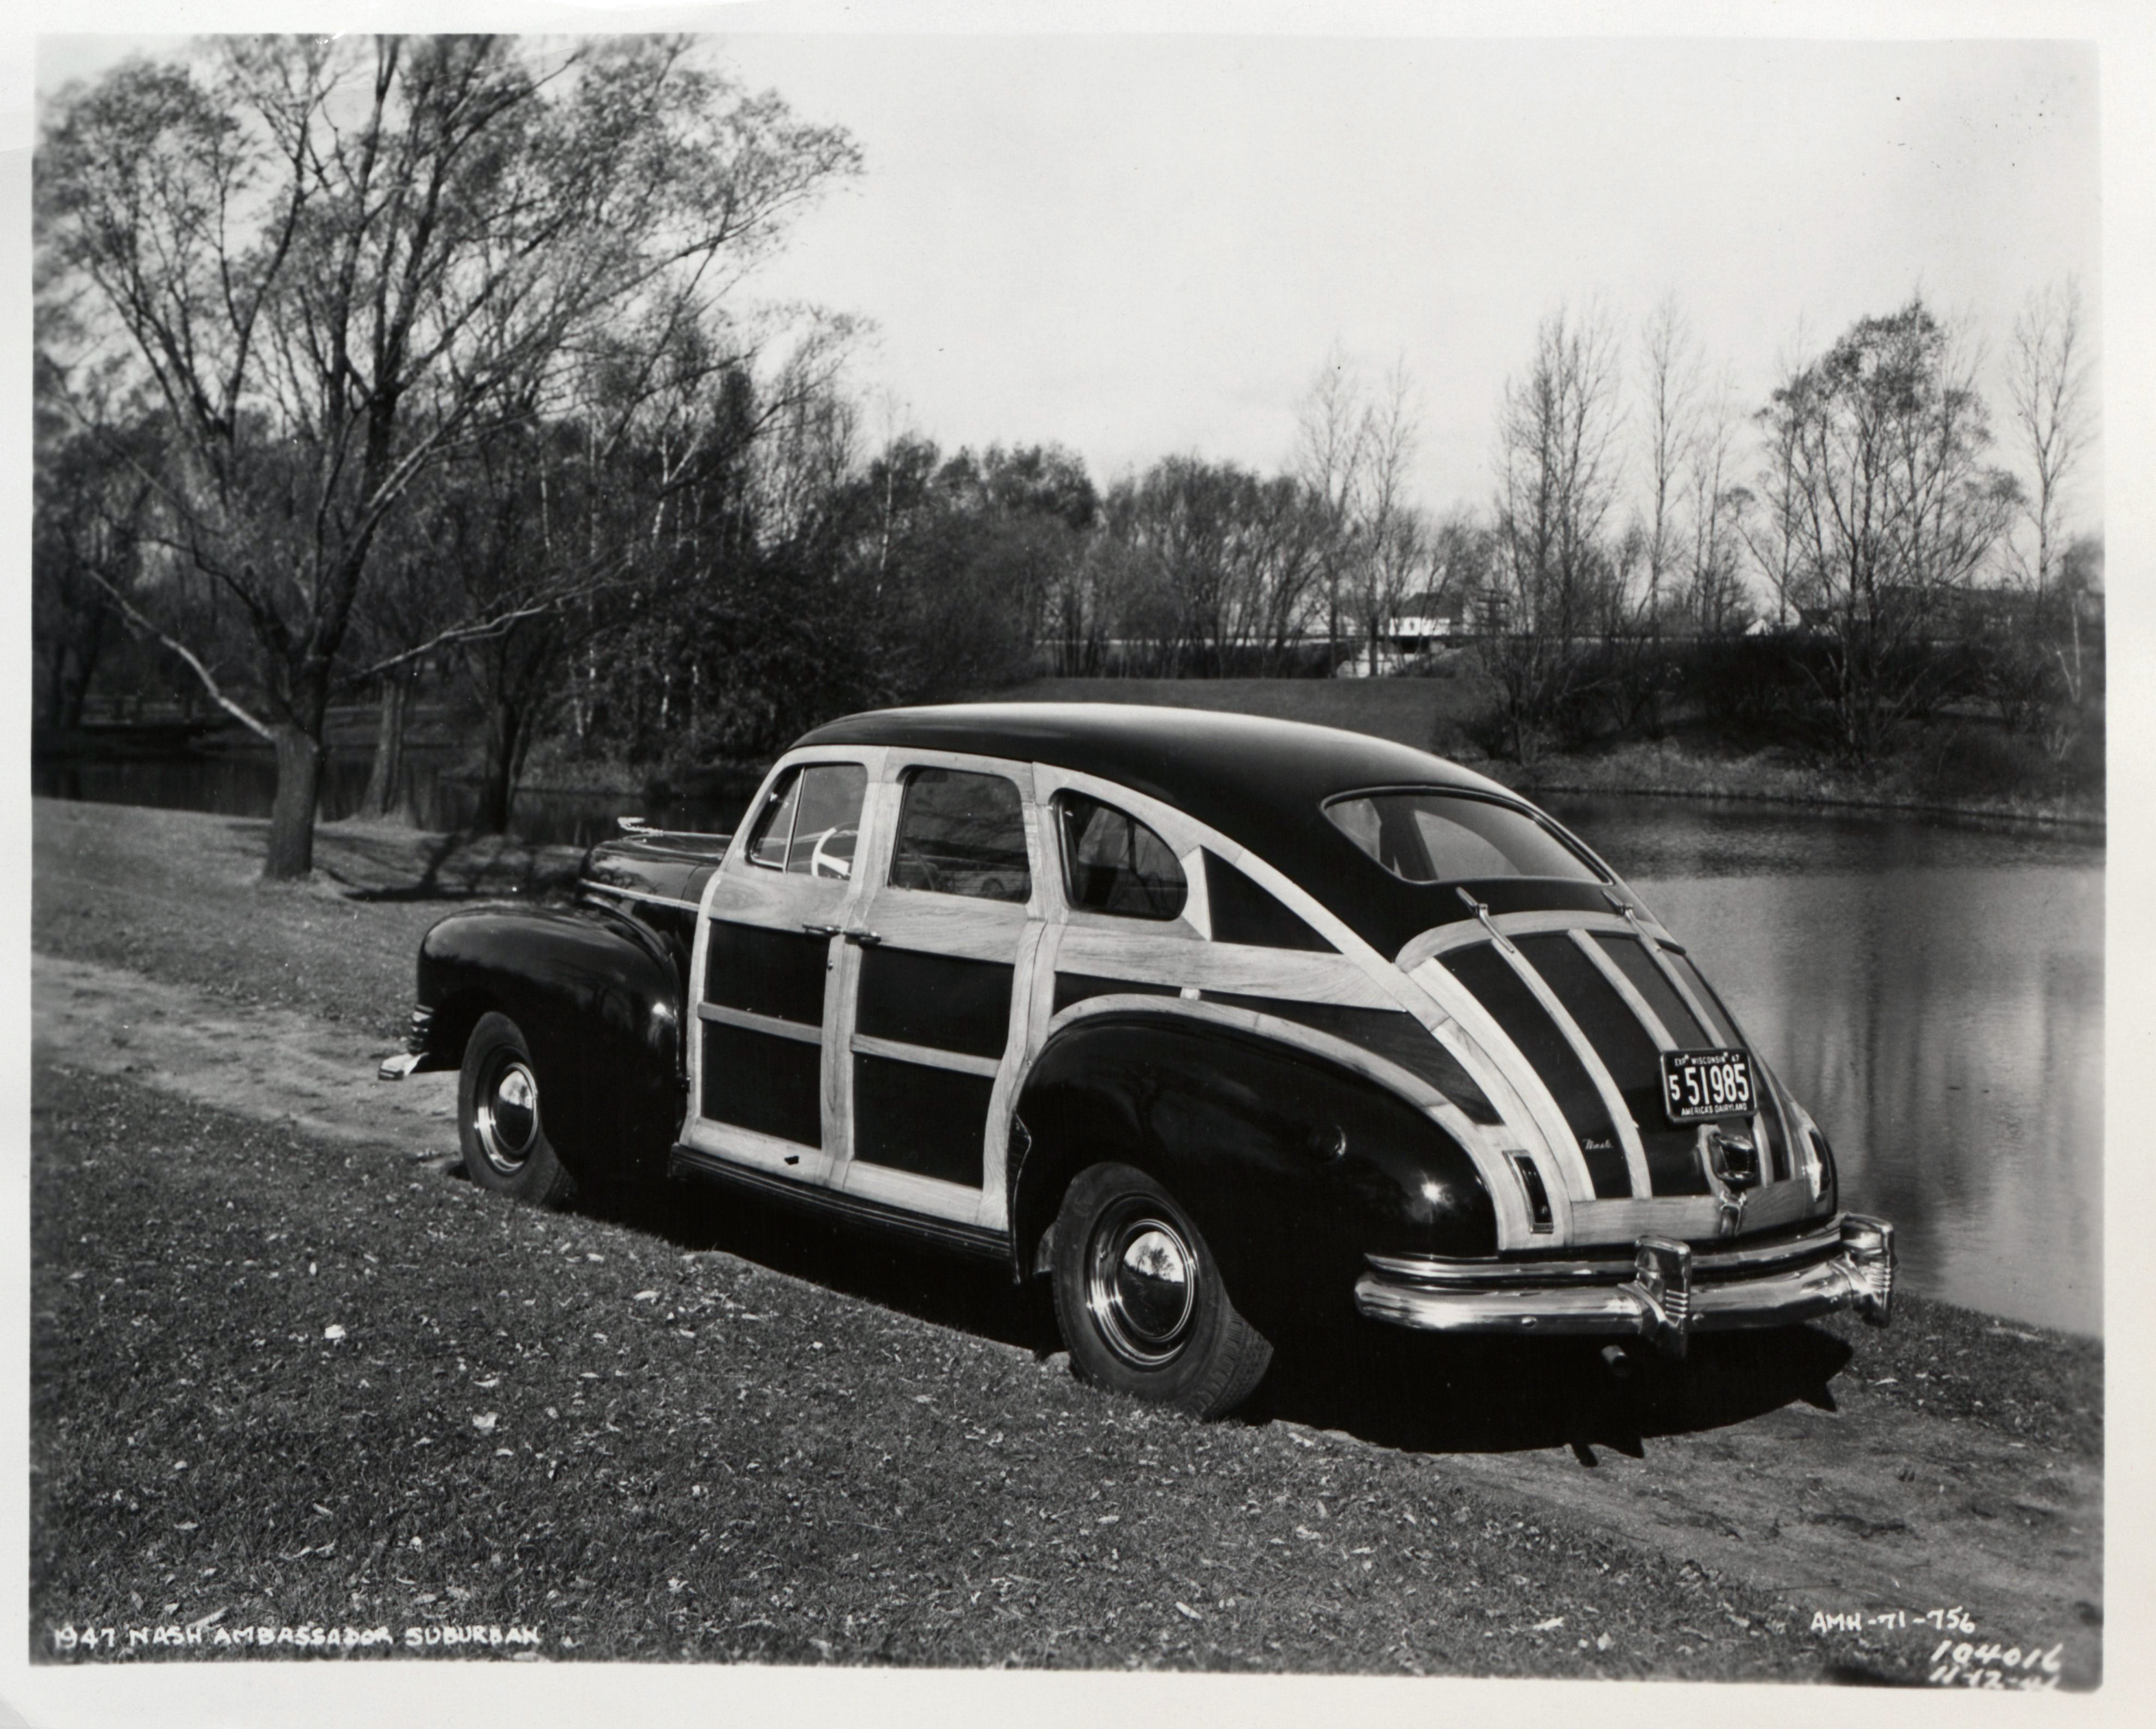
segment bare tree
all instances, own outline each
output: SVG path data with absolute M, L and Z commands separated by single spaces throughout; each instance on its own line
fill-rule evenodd
M 1363 445 L 1369 427 L 1358 367 L 1336 344 L 1322 367 L 1299 412 L 1294 469 L 1317 502 L 1327 536 L 1321 578 L 1326 593 L 1328 670 L 1339 664 L 1342 589 L 1349 578 L 1353 559 L 1357 490 L 1365 464 Z
M 1677 520 L 1678 505 L 1685 492 L 1683 473 L 1697 434 L 1693 418 L 1700 389 L 1701 362 L 1684 314 L 1675 293 L 1666 295 L 1650 312 L 1643 327 L 1640 389 L 1647 459 L 1647 504 L 1644 516 L 1644 562 L 1647 575 L 1646 618 L 1650 632 L 1659 634 L 1665 596 L 1665 580 L 1677 562 L 1685 536 Z
M 1514 753 L 1525 758 L 1538 746 L 1543 729 L 1563 703 L 1575 695 L 1583 672 L 1582 638 L 1604 623 L 1614 574 L 1606 530 L 1620 481 L 1616 439 L 1621 423 L 1619 344 L 1609 316 L 1592 306 L 1579 314 L 1563 307 L 1543 320 L 1527 372 L 1507 381 L 1499 418 L 1495 509 L 1497 579 L 1506 603 L 1508 628 L 1486 650 Z
M 1824 629 L 1827 649 L 1821 692 L 1830 704 L 1835 745 L 1851 761 L 1870 762 L 1888 744 L 1892 728 L 1925 700 L 1938 675 L 1938 658 L 1923 651 L 1943 628 L 1949 598 L 1969 582 L 2008 527 L 2018 491 L 2011 478 L 1981 462 L 1992 435 L 1970 362 L 1949 329 L 1917 299 L 1892 315 L 1860 320 L 1825 355 L 1788 376 L 1762 415 L 1776 468 L 1768 483 L 1789 520 L 1793 594 Z
M 2010 412 L 2029 473 L 2021 505 L 2035 546 L 2016 555 L 2031 584 L 2040 622 L 2067 540 L 2062 527 L 2065 495 L 2090 437 L 2090 364 L 2082 326 L 2082 296 L 2077 281 L 2071 276 L 2030 295 L 2014 326 L 2007 367 L 2007 390 Z
M 1802 428 L 1797 417 L 1767 412 L 1751 416 L 1762 438 L 1762 467 L 1756 472 L 1756 486 L 1736 485 L 1731 489 L 1735 527 L 1772 602 L 1775 627 L 1784 631 L 1801 621 L 1800 573 L 1802 547 L 1800 530 L 1804 505 L 1797 483 L 1797 444 Z M 1775 375 L 1786 381 L 1799 376 L 1816 352 L 1807 324 L 1801 319 L 1792 338 L 1775 355 Z
M 1419 421 L 1412 381 L 1403 361 L 1396 362 L 1363 411 L 1352 513 L 1353 590 L 1368 648 L 1368 671 L 1377 675 L 1381 637 L 1419 580 L 1428 581 L 1430 570 L 1430 534 L 1421 515 L 1409 501 L 1410 469 L 1419 439 Z
M 131 62 L 59 102 L 38 153 L 38 218 L 50 292 L 68 295 L 161 406 L 169 457 L 155 477 L 175 545 L 238 605 L 258 642 L 259 714 L 194 661 L 213 698 L 277 747 L 279 779 L 264 875 L 289 878 L 310 869 L 327 705 L 377 536 L 416 479 L 461 444 L 546 404 L 557 362 L 586 334 L 685 276 L 716 294 L 770 248 L 791 211 L 858 160 L 844 134 L 798 122 L 774 95 L 750 95 L 695 60 L 685 39 L 652 37 L 584 44 L 550 59 L 511 38 L 226 38 L 179 63 Z
M 1698 630 L 1703 634 L 1718 634 L 1739 626 L 1750 610 L 1745 603 L 1740 557 L 1751 494 L 1733 480 L 1738 420 L 1734 386 L 1726 368 L 1701 392 L 1685 449 L 1684 476 L 1691 537 L 1686 552 L 1686 600 Z

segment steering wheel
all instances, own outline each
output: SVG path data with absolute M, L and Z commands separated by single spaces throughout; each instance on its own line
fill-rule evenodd
M 811 859 L 812 875 L 850 879 L 853 860 L 851 850 L 842 855 L 834 849 L 834 843 L 843 839 L 858 842 L 858 829 L 850 827 L 834 827 L 819 836 L 815 843 Z

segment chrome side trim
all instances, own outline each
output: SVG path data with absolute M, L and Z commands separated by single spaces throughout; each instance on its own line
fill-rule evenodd
M 701 911 L 701 903 L 644 891 L 620 888 L 588 879 L 581 879 L 578 886 L 581 889 L 622 899 L 662 906 L 694 913 Z
M 654 840 L 675 839 L 716 841 L 722 846 L 732 840 L 732 832 L 678 830 L 654 827 L 644 819 L 630 816 L 618 816 L 615 820 L 624 834 L 641 840 Z
M 416 1070 L 423 1059 L 421 1053 L 408 1052 L 393 1055 L 382 1060 L 377 1070 L 377 1080 L 386 1081 L 401 1081 Z

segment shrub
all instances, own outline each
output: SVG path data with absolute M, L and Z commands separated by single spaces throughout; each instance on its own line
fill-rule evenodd
M 1942 798 L 2038 796 L 2048 789 L 2055 778 L 2051 762 L 2036 741 L 1995 725 L 1972 721 L 1943 728 L 1926 736 L 1916 752 L 1913 777 L 1919 792 Z

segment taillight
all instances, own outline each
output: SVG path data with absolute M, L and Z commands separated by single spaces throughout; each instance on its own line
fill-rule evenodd
M 1538 1169 L 1532 1157 L 1522 1152 L 1515 1152 L 1510 1156 L 1527 1196 L 1532 1233 L 1545 1234 L 1553 1231 L 1553 1218 L 1547 1190 Z

